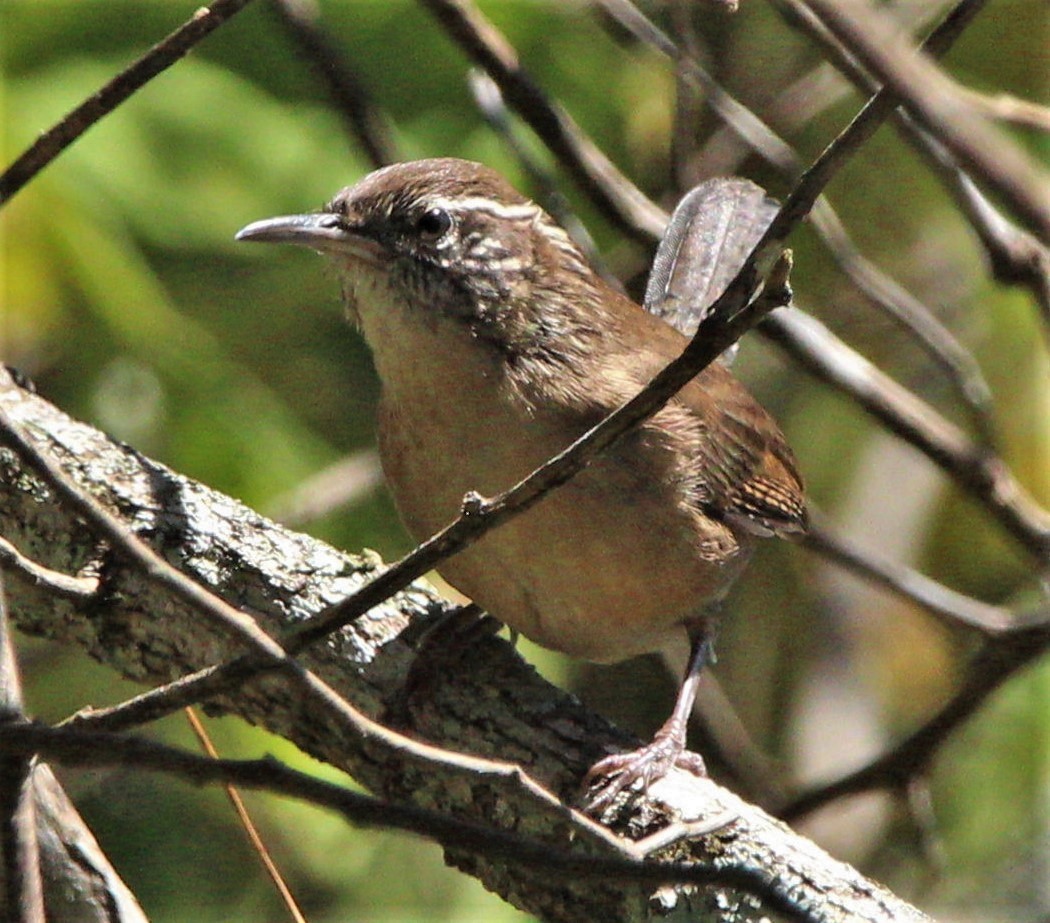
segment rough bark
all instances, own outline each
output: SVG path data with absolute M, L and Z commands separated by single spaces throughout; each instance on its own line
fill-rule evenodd
M 540 677 L 506 643 L 495 636 L 450 637 L 439 631 L 427 640 L 425 657 L 416 654 L 420 632 L 450 608 L 428 586 L 418 583 L 299 658 L 362 711 L 409 735 L 444 748 L 514 763 L 568 804 L 575 804 L 586 767 L 607 752 L 638 744 Z M 120 516 L 178 568 L 252 615 L 275 636 L 356 589 L 382 565 L 374 555 L 352 556 L 270 522 L 239 503 L 178 474 L 58 411 L 39 396 L 0 382 L 4 410 L 87 491 Z M 103 545 L 39 483 L 13 452 L 0 445 L 0 534 L 34 561 L 65 574 L 100 573 L 102 591 L 88 603 L 58 597 L 15 568 L 6 575 L 12 617 L 22 630 L 77 645 L 124 675 L 152 686 L 243 653 L 239 645 L 167 596 Z M 267 727 L 321 759 L 346 770 L 375 793 L 537 837 L 557 848 L 609 855 L 611 848 L 575 824 L 572 814 L 545 806 L 517 776 L 475 776 L 407 754 L 381 740 L 353 738 L 279 678 L 261 678 L 210 706 Z M 677 816 L 708 816 L 730 809 L 740 816 L 712 835 L 677 843 L 661 855 L 689 862 L 759 868 L 813 920 L 904 921 L 926 917 L 761 811 L 708 781 L 675 774 L 655 790 L 654 800 L 626 811 L 621 832 L 636 838 Z M 651 887 L 531 870 L 513 862 L 450 850 L 447 858 L 508 900 L 546 920 L 634 920 L 666 918 L 728 921 L 769 917 L 755 900 L 726 890 Z

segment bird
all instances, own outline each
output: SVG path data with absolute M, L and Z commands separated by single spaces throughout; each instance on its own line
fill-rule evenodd
M 602 279 L 562 227 L 491 167 L 457 158 L 434 158 L 383 166 L 337 194 L 320 211 L 255 221 L 236 234 L 239 240 L 300 245 L 322 253 L 334 263 L 348 316 L 370 347 L 380 384 L 376 434 L 384 474 L 404 525 L 421 542 L 456 518 L 468 493 L 493 496 L 518 482 L 640 391 L 659 370 L 682 353 L 688 338 Z M 587 809 L 597 814 L 623 789 L 644 790 L 675 767 L 705 776 L 704 759 L 686 748 L 686 727 L 703 667 L 710 659 L 718 605 L 746 565 L 758 538 L 796 537 L 806 530 L 804 487 L 795 456 L 777 424 L 725 365 L 714 361 L 664 406 L 542 501 L 439 565 L 441 576 L 492 616 L 544 647 L 603 664 L 689 644 L 688 662 L 672 714 L 650 742 L 637 751 L 607 755 L 586 773 Z

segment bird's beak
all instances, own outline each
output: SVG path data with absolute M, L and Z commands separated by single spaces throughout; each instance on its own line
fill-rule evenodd
M 383 250 L 380 244 L 362 233 L 349 228 L 341 217 L 331 213 L 316 213 L 275 217 L 254 222 L 241 229 L 235 236 L 235 240 L 277 243 L 287 243 L 308 247 L 325 254 L 354 258 L 373 263 L 381 262 Z

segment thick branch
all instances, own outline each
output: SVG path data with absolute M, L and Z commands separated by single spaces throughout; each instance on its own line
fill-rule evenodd
M 468 644 L 437 632 L 419 657 L 412 641 L 445 607 L 426 587 L 416 585 L 303 656 L 304 663 L 361 709 L 412 736 L 454 750 L 515 761 L 550 790 L 572 802 L 585 769 L 600 755 L 635 743 L 538 678 L 505 643 L 487 636 Z M 233 501 L 185 479 L 63 416 L 37 396 L 8 390 L 4 408 L 85 487 L 197 581 L 244 605 L 250 599 L 252 615 L 270 634 L 284 633 L 352 589 L 378 568 L 376 560 L 353 560 L 318 542 L 274 526 Z M 377 739 L 364 741 L 350 735 L 316 704 L 270 677 L 213 704 L 271 728 L 321 758 L 346 769 L 386 799 L 415 804 L 510 829 L 520 829 L 561 849 L 616 856 L 615 842 L 593 834 L 570 812 L 542 809 L 521 775 L 478 774 L 471 785 L 438 763 L 425 767 Z M 125 674 L 152 684 L 241 653 L 241 647 L 114 554 L 102 562 L 104 606 L 55 597 L 16 568 L 9 576 L 10 592 L 21 628 L 76 643 Z M 918 919 L 922 916 L 761 813 L 702 780 L 673 776 L 658 795 L 690 816 L 734 810 L 741 815 L 730 827 L 702 840 L 676 843 L 670 856 L 681 860 L 762 868 L 799 903 L 813 907 L 848 906 L 855 920 Z M 0 530 L 23 553 L 48 568 L 74 574 L 99 553 L 95 537 L 6 451 L 0 451 Z M 455 852 L 449 859 L 529 910 L 550 919 L 637 919 L 649 891 L 612 879 L 597 891 L 571 876 L 541 875 L 470 852 Z M 699 906 L 711 896 L 679 894 L 678 900 Z M 656 818 L 667 818 L 667 807 L 655 802 Z M 814 911 L 814 919 L 836 919 L 829 913 Z M 643 833 L 627 819 L 625 832 Z

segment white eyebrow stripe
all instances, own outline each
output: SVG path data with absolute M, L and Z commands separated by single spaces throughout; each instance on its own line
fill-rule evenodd
M 523 204 L 508 205 L 494 199 L 480 196 L 467 196 L 465 197 L 439 197 L 431 200 L 430 205 L 461 213 L 470 211 L 481 212 L 499 218 L 516 221 L 528 221 L 554 246 L 581 268 L 588 269 L 589 265 L 568 233 L 559 225 L 552 221 L 539 206 L 531 202 Z M 476 242 L 473 249 L 475 257 L 479 253 L 478 244 L 483 251 L 485 244 L 498 244 L 498 241 L 483 240 Z
M 481 211 L 496 217 L 514 220 L 534 219 L 540 215 L 539 207 L 531 203 L 515 205 L 507 205 L 496 200 L 484 197 L 456 197 L 454 198 L 437 198 L 430 201 L 431 206 L 445 208 L 451 211 Z

